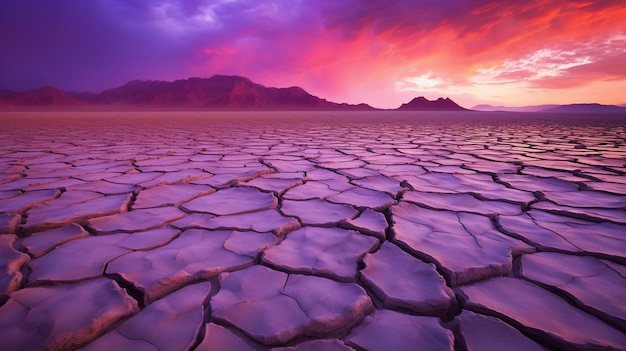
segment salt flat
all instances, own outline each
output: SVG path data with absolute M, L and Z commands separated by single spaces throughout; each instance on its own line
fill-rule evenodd
M 0 339 L 7 350 L 251 350 L 626 350 L 626 116 L 493 113 L 313 112 L 112 112 L 2 112 L 0 116 Z

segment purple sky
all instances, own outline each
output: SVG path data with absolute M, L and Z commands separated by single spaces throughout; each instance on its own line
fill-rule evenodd
M 27 90 L 51 84 L 64 90 L 97 92 L 137 79 L 171 80 L 225 74 L 242 75 L 264 85 L 281 87 L 298 85 L 315 95 L 334 101 L 355 103 L 366 102 L 378 107 L 396 107 L 416 96 L 437 97 L 446 95 L 467 106 L 482 103 L 517 105 L 549 103 L 597 102 L 616 104 L 626 103 L 623 93 L 626 88 L 626 3 L 622 0 L 523 1 L 511 0 L 442 1 L 432 0 L 265 0 L 3 0 L 0 4 L 0 88 Z

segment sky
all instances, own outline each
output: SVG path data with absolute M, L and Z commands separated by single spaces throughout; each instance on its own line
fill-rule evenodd
M 22 91 L 51 85 L 66 91 L 98 91 L 122 85 L 131 80 L 173 80 L 224 74 L 245 76 L 260 84 L 278 87 L 300 86 L 312 94 L 335 102 L 366 103 L 376 107 L 394 108 L 418 95 L 430 98 L 449 97 L 468 108 L 480 103 L 512 106 L 593 102 L 608 104 L 626 104 L 626 2 L 622 0 L 473 0 L 54 0 L 0 0 L 0 88 Z

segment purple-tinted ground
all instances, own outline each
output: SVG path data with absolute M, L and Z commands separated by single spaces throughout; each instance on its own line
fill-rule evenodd
M 626 121 L 625 116 L 566 116 L 468 113 L 146 112 L 0 113 L 0 341 L 7 350 L 251 350 L 625 350 L 626 346 Z

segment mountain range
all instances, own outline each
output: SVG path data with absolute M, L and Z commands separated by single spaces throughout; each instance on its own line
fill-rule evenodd
M 312 95 L 299 87 L 280 88 L 268 87 L 253 82 L 248 78 L 237 76 L 215 75 L 209 78 L 193 78 L 171 82 L 163 81 L 147 81 L 135 80 L 117 88 L 109 89 L 97 94 L 91 93 L 64 92 L 54 87 L 45 87 L 37 90 L 25 92 L 14 92 L 0 89 L 0 106 L 80 106 L 91 105 L 137 107 L 219 109 L 259 109 L 282 110 L 354 110 L 363 111 L 376 109 L 366 104 L 335 103 Z M 447 98 L 432 101 L 419 97 L 402 106 L 397 110 L 459 111 L 466 110 Z
M 124 85 L 97 93 L 73 92 L 66 92 L 54 87 L 44 87 L 36 90 L 24 92 L 16 92 L 0 88 L 0 107 L 32 107 L 37 108 L 54 107 L 66 107 L 88 108 L 100 106 L 117 106 L 121 108 L 164 108 L 240 110 L 246 109 L 287 110 L 353 110 L 358 111 L 379 110 L 364 103 L 356 105 L 329 101 L 310 94 L 300 87 L 279 88 L 267 87 L 240 76 L 215 75 L 209 78 L 192 78 L 174 81 L 134 80 Z M 522 112 L 575 113 L 626 113 L 626 106 L 593 104 L 545 105 L 512 107 L 485 105 L 477 105 L 470 110 L 460 106 L 449 98 L 440 98 L 431 101 L 423 97 L 417 97 L 395 109 L 401 111 L 499 111 Z

